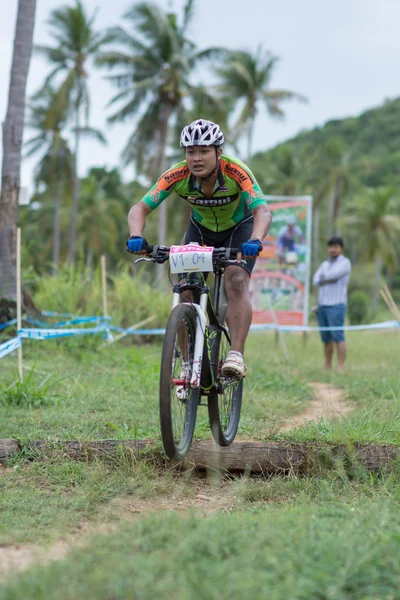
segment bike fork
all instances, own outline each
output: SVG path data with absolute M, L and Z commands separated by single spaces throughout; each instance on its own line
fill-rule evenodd
M 190 383 L 190 388 L 195 388 L 200 387 L 200 380 L 201 376 L 203 352 L 206 327 L 206 313 L 208 297 L 206 293 L 200 295 L 200 305 L 193 303 L 186 303 L 193 307 L 196 311 L 196 329 L 195 344 L 193 362 L 193 368 Z M 180 303 L 180 295 L 174 292 L 173 297 L 173 308 Z

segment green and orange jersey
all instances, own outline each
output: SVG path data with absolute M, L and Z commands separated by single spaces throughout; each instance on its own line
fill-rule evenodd
M 238 159 L 223 155 L 220 160 L 217 178 L 211 198 L 205 196 L 194 175 L 192 175 L 185 161 L 180 162 L 164 173 L 157 182 L 145 195 L 141 200 L 152 210 L 156 209 L 173 191 L 191 205 L 193 219 L 211 231 L 218 232 L 232 228 L 250 215 L 252 210 L 259 205 L 266 204 L 265 197 L 254 176 L 247 166 Z

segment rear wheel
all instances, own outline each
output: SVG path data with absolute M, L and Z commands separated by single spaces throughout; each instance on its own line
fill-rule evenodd
M 210 425 L 215 442 L 221 446 L 227 446 L 232 443 L 236 435 L 240 419 L 243 389 L 243 379 L 239 382 L 233 382 L 218 393 L 210 394 L 208 401 L 208 406 Z M 217 336 L 212 351 L 212 361 L 215 371 L 217 380 L 220 380 L 221 368 L 230 349 L 230 342 L 228 337 L 224 331 L 218 330 Z M 226 328 L 226 319 L 227 305 L 223 304 L 218 310 L 217 316 L 220 323 Z
M 189 450 L 193 435 L 200 392 L 200 387 L 192 389 L 190 383 L 193 370 L 193 363 L 195 340 L 195 313 L 192 307 L 183 303 L 174 308 L 171 313 L 167 324 L 162 353 L 160 379 L 160 417 L 162 440 L 165 452 L 170 460 L 179 461 L 183 460 Z

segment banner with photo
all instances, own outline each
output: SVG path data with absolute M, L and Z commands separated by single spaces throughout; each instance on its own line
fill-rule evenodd
M 263 241 L 263 250 L 258 259 L 251 278 L 250 291 L 253 309 L 253 323 L 276 323 L 284 325 L 308 325 L 310 265 L 311 252 L 312 196 L 265 196 L 273 216 L 271 228 L 268 235 Z

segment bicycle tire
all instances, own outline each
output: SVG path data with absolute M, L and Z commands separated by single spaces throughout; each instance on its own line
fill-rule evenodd
M 190 305 L 179 304 L 172 310 L 166 327 L 161 360 L 159 396 L 160 400 L 160 422 L 163 447 L 168 458 L 175 462 L 183 460 L 190 448 L 196 422 L 197 407 L 200 395 L 200 388 L 190 388 L 190 378 L 192 373 L 196 326 L 194 309 Z M 187 376 L 181 380 L 183 358 L 186 352 L 187 359 Z M 177 382 L 185 380 L 185 384 L 179 386 L 184 389 L 185 399 L 179 399 Z M 181 422 L 176 424 L 176 419 Z
M 235 386 L 231 386 L 227 388 L 221 393 L 210 394 L 208 398 L 208 407 L 210 426 L 214 440 L 219 446 L 229 446 L 233 441 L 236 435 L 240 420 L 243 390 L 243 379 Z M 218 330 L 217 336 L 212 351 L 212 362 L 215 367 L 215 377 L 219 377 L 221 367 L 230 348 L 230 344 L 226 335 L 222 330 Z M 217 317 L 219 322 L 226 327 L 226 320 L 227 304 L 223 304 L 217 311 Z

